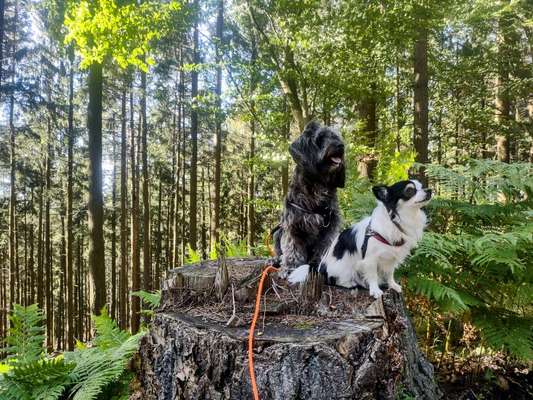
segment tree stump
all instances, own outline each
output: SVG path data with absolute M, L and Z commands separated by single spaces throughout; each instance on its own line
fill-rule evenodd
M 272 275 L 264 291 L 260 320 L 257 325 L 254 351 L 255 371 L 261 399 L 400 399 L 404 398 L 437 399 L 440 393 L 433 379 L 433 367 L 422 355 L 417 345 L 414 330 L 406 314 L 402 296 L 389 289 L 379 301 L 371 298 L 366 290 L 353 290 L 324 286 L 321 297 L 313 309 L 299 307 L 299 289 L 287 286 L 285 281 Z M 155 314 L 150 331 L 142 340 L 139 355 L 136 361 L 137 389 L 130 399 L 247 399 L 252 398 L 247 362 L 247 338 L 258 281 L 262 270 L 267 264 L 266 259 L 227 259 L 228 289 L 220 302 L 214 284 L 218 268 L 217 262 L 207 262 L 187 266 L 171 271 L 163 285 L 162 307 Z

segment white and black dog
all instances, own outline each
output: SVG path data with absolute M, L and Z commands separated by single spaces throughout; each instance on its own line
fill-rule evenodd
M 318 270 L 326 279 L 327 283 L 350 288 L 358 285 L 369 289 L 370 295 L 379 298 L 383 293 L 379 286 L 383 282 L 397 292 L 401 292 L 401 287 L 394 279 L 394 271 L 405 259 L 420 240 L 427 222 L 426 215 L 421 208 L 428 203 L 431 197 L 431 190 L 423 187 L 418 180 L 404 180 L 389 186 L 374 186 L 373 192 L 378 201 L 372 214 L 351 227 L 341 232 L 333 242 L 322 258 Z M 305 281 L 310 269 L 309 265 L 302 265 L 290 274 L 289 282 L 293 284 Z

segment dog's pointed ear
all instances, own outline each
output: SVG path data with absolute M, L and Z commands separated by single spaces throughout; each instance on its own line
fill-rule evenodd
M 376 198 L 380 201 L 384 203 L 388 200 L 388 187 L 384 185 L 380 185 L 378 186 L 373 186 L 372 190 Z
M 301 134 L 309 137 L 312 137 L 321 127 L 321 126 L 317 121 L 313 120 L 308 123 L 307 124 L 304 128 L 304 130 Z

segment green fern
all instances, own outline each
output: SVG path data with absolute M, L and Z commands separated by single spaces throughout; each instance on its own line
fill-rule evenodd
M 95 324 L 96 334 L 94 341 L 94 345 L 103 350 L 119 346 L 130 337 L 129 333 L 120 329 L 115 322 L 109 315 L 107 311 L 107 307 L 104 307 L 101 311 L 100 315 L 92 317 Z
M 126 368 L 127 363 L 138 347 L 138 343 L 144 332 L 131 336 L 128 332 L 120 330 L 115 321 L 111 319 L 104 308 L 100 316 L 93 317 L 95 322 L 97 334 L 94 340 L 95 346 L 65 354 L 65 359 L 75 364 L 75 367 L 70 375 L 72 381 L 74 385 L 70 391 L 73 400 L 90 400 L 95 399 L 112 383 L 119 381 Z
M 143 332 L 132 337 L 127 331 L 122 331 L 108 315 L 106 308 L 103 309 L 101 315 L 93 317 L 96 328 L 96 336 L 92 344 L 80 346 L 74 351 L 55 358 L 47 357 L 43 344 L 42 312 L 35 306 L 25 307 L 15 306 L 10 319 L 12 324 L 8 336 L 10 344 L 7 348 L 9 365 L 3 368 L 0 374 L 0 400 L 53 400 L 67 397 L 78 400 L 91 400 L 111 391 L 110 384 L 117 382 L 122 389 L 128 386 L 122 381 L 127 363 L 138 347 L 138 343 Z
M 118 381 L 124 372 L 128 361 L 137 350 L 140 337 L 145 333 L 140 333 L 136 335 L 128 337 L 124 342 L 117 346 L 104 349 L 97 347 L 92 348 L 76 353 L 69 355 L 69 359 L 77 364 L 71 374 L 71 378 L 74 384 L 70 392 L 73 400 L 89 400 L 96 399 L 101 392 L 110 384 Z
M 145 305 L 147 305 L 151 310 L 155 310 L 156 309 L 160 306 L 161 300 L 161 292 L 160 290 L 153 292 L 148 292 L 144 291 L 140 291 L 132 292 L 132 295 L 140 297 Z
M 521 316 L 504 309 L 495 308 L 489 309 L 480 308 L 473 313 L 473 322 L 479 327 L 483 337 L 490 346 L 496 349 L 507 349 L 512 353 L 525 360 L 529 360 L 533 359 L 533 318 Z
M 5 350 L 8 354 L 7 358 L 10 368 L 3 369 L 4 373 L 0 375 L 0 399 L 33 400 L 53 400 L 61 397 L 70 383 L 70 378 L 69 374 L 74 365 L 66 363 L 62 357 L 48 358 L 43 347 L 44 339 L 43 314 L 36 304 L 26 307 L 15 304 L 10 319 L 11 324 L 6 341 L 8 345 Z
M 44 333 L 42 312 L 36 304 L 24 307 L 15 303 L 10 319 L 10 330 L 6 340 L 7 347 L 3 351 L 7 353 L 7 360 L 14 363 L 22 363 L 31 362 L 40 359 L 43 352 Z
M 430 227 L 406 264 L 398 272 L 407 279 L 409 290 L 428 298 L 439 312 L 455 314 L 455 318 L 470 319 L 479 330 L 486 344 L 497 350 L 505 350 L 517 357 L 528 360 L 532 358 L 531 348 L 532 340 L 533 265 L 530 261 L 533 248 L 533 214 L 531 210 L 533 181 L 531 164 L 510 165 L 494 161 L 472 160 L 465 165 L 446 168 L 439 166 L 427 166 L 428 174 L 442 196 L 433 200 L 428 207 Z
M 201 262 L 201 256 L 199 252 L 195 250 L 189 245 L 188 244 L 187 251 L 187 255 L 185 259 L 186 264 L 193 264 Z

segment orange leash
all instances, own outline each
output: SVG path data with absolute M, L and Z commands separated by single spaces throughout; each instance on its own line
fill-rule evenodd
M 263 270 L 261 278 L 259 284 L 257 292 L 255 307 L 253 316 L 252 321 L 250 327 L 248 339 L 248 363 L 252 389 L 253 395 L 254 400 L 259 400 L 259 394 L 256 382 L 254 369 L 253 352 L 254 333 L 256 324 L 259 316 L 261 299 L 264 282 L 269 272 L 279 271 L 278 269 L 270 265 Z

